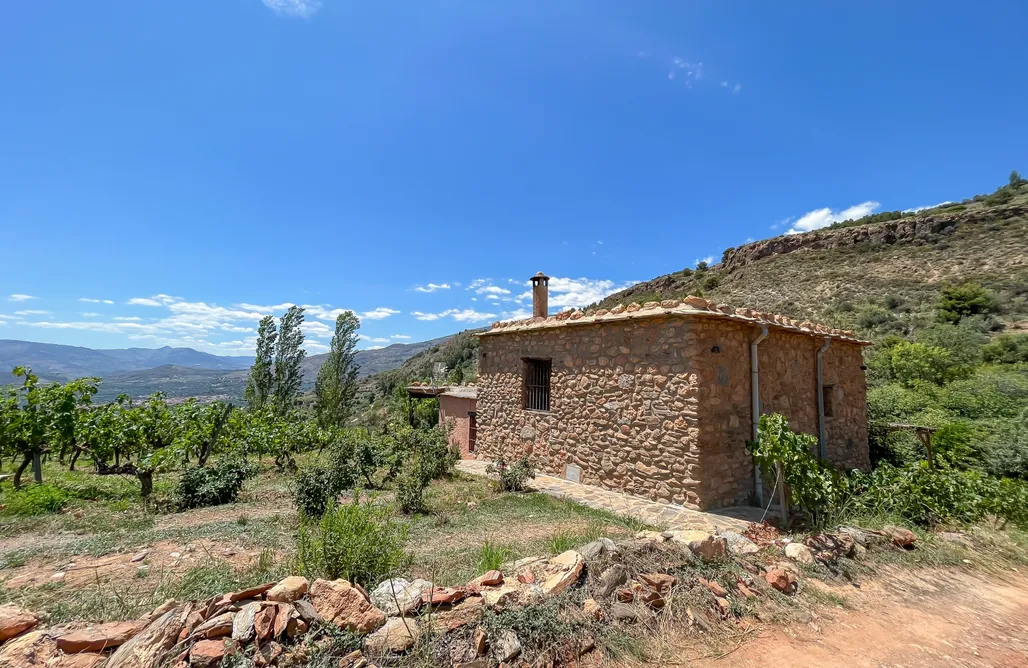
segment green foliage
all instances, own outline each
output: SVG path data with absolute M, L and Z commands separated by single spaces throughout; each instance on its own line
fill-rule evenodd
M 940 297 L 936 304 L 937 316 L 940 321 L 956 323 L 965 317 L 972 316 L 989 315 L 998 311 L 998 302 L 989 290 L 971 280 L 960 284 L 947 287 L 943 289 Z
M 486 471 L 490 474 L 498 474 L 498 485 L 500 490 L 504 492 L 521 492 L 526 490 L 527 481 L 535 477 L 535 471 L 527 457 L 522 457 L 516 463 L 508 464 L 503 457 L 488 465 Z
M 983 347 L 982 352 L 984 361 L 994 364 L 1009 364 L 1028 363 L 1028 334 L 1001 334 Z
M 3 514 L 13 516 L 30 516 L 48 514 L 60 512 L 65 506 L 69 499 L 68 493 L 55 486 L 43 484 L 38 484 L 29 486 L 22 490 L 10 492 L 4 496 Z
M 302 517 L 312 519 L 316 519 L 322 517 L 333 501 L 341 492 L 352 487 L 354 480 L 353 472 L 340 462 L 333 462 L 333 465 L 312 464 L 299 469 L 293 477 L 292 488 L 294 501 Z
M 213 466 L 199 466 L 188 468 L 181 475 L 178 487 L 179 504 L 183 508 L 194 508 L 219 505 L 234 502 L 238 496 L 246 479 L 256 474 L 257 466 L 240 458 L 230 458 L 222 460 Z
M 395 574 L 407 565 L 409 558 L 404 549 L 408 526 L 393 519 L 387 507 L 377 505 L 371 500 L 362 502 L 355 496 L 352 502 L 340 505 L 333 504 L 319 520 L 302 519 L 297 541 L 297 567 L 299 572 L 310 578 L 336 579 L 341 578 L 372 588 L 380 581 Z
M 485 615 L 483 623 L 491 643 L 495 642 L 505 631 L 514 631 L 522 645 L 524 657 L 534 658 L 545 654 L 550 655 L 555 665 L 571 665 L 580 654 L 584 643 L 591 638 L 590 621 L 580 614 L 578 607 L 568 596 L 561 596 L 541 602 L 497 613 L 489 612 Z
M 494 542 L 487 538 L 479 549 L 476 565 L 479 573 L 484 573 L 491 570 L 498 570 L 502 564 L 510 559 L 513 553 L 508 547 Z
M 946 349 L 921 343 L 917 343 L 904 341 L 892 347 L 890 352 L 889 363 L 892 377 L 906 387 L 913 387 L 920 383 L 942 384 L 952 375 L 953 365 L 951 355 Z
M 262 318 L 258 326 L 256 352 L 255 361 L 251 368 L 244 395 L 246 401 L 252 411 L 262 410 L 267 404 L 272 391 L 274 379 L 273 370 L 275 345 L 278 336 L 274 317 L 269 315 Z
M 304 336 L 301 328 L 304 321 L 304 308 L 297 306 L 291 306 L 280 321 L 274 362 L 274 386 L 272 394 L 272 403 L 277 415 L 284 416 L 294 409 L 299 396 L 303 375 L 302 364 L 307 354 L 303 348 Z
M 748 446 L 755 460 L 766 473 L 774 472 L 780 465 L 783 478 L 790 495 L 790 503 L 810 513 L 816 526 L 824 524 L 845 500 L 848 491 L 847 479 L 825 462 L 820 462 L 811 453 L 817 450 L 817 439 L 810 435 L 797 433 L 791 430 L 785 417 L 780 414 L 763 414 L 760 419 L 757 442 L 749 442 Z
M 360 326 L 360 321 L 352 311 L 346 311 L 337 317 L 330 351 L 318 374 L 314 389 L 315 401 L 315 409 L 320 425 L 327 427 L 331 426 L 340 427 L 345 425 L 353 413 L 357 396 L 357 375 L 359 367 L 355 360 L 358 339 L 357 332 Z
M 424 493 L 431 479 L 426 476 L 426 468 L 423 464 L 421 456 L 416 456 L 403 467 L 396 479 L 396 500 L 402 511 L 408 514 L 417 513 L 423 511 L 425 506 Z

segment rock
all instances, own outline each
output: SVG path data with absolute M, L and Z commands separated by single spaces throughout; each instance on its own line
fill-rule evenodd
M 704 560 L 711 560 L 724 558 L 728 551 L 726 538 L 719 536 L 714 536 L 704 531 L 690 530 L 670 532 L 672 541 L 684 545 L 695 555 Z
M 939 532 L 938 537 L 941 541 L 969 549 L 973 549 L 974 545 L 970 537 L 963 533 L 950 531 Z
M 645 621 L 651 617 L 652 613 L 644 609 L 634 605 L 626 603 L 617 602 L 611 606 L 610 615 L 614 619 L 620 621 L 634 623 Z
M 360 634 L 368 634 L 385 624 L 386 614 L 371 605 L 361 592 L 344 580 L 330 581 L 319 579 L 313 583 L 310 592 L 310 597 L 319 616 L 327 622 L 331 622 L 341 629 Z
M 28 668 L 50 666 L 59 656 L 59 650 L 54 640 L 47 633 L 40 631 L 32 631 L 9 640 L 0 648 L 0 665 L 4 668 Z
M 149 550 L 142 550 L 134 555 L 130 560 L 130 563 L 137 563 L 143 561 L 149 554 Z
M 263 584 L 253 588 L 237 592 L 227 594 L 222 597 L 222 600 L 228 602 L 236 602 L 248 599 L 255 599 L 274 587 L 277 584 L 273 582 Z
M 728 593 L 726 589 L 716 581 L 706 581 L 705 586 L 717 597 L 727 597 Z
M 283 603 L 278 603 L 272 633 L 272 637 L 276 639 L 281 638 L 286 632 L 291 620 L 299 620 L 299 615 L 290 604 Z
M 454 668 L 490 668 L 490 663 L 488 659 L 478 659 L 471 661 L 467 662 L 463 662 L 454 664 Z
M 62 656 L 54 668 L 97 668 L 107 660 L 107 656 L 104 654 L 86 652 L 75 654 L 67 654 Z
M 534 572 L 527 569 L 517 574 L 517 578 L 518 582 L 525 584 L 533 584 L 536 582 L 536 578 Z
M 381 582 L 370 594 L 371 603 L 376 607 L 384 612 L 388 616 L 403 616 L 414 613 L 422 604 L 422 594 L 425 587 L 418 586 L 402 578 L 395 578 Z
M 254 657 L 254 663 L 258 666 L 268 666 L 273 664 L 283 653 L 283 647 L 278 643 L 273 641 L 261 646 L 260 646 Z
M 634 536 L 634 540 L 658 543 L 663 543 L 670 537 L 664 535 L 664 533 L 656 531 L 645 530 L 637 532 Z
M 57 629 L 50 632 L 60 649 L 66 653 L 73 654 L 83 652 L 100 652 L 122 645 L 146 627 L 148 622 L 141 620 L 126 622 L 119 622 L 93 625 L 77 629 Z
M 277 613 L 277 606 L 270 605 L 261 608 L 256 614 L 254 618 L 254 633 L 256 641 L 259 643 L 271 638 Z
M 502 585 L 504 581 L 504 577 L 501 571 L 497 570 L 491 570 L 467 583 L 469 587 L 476 587 L 476 588 Z
M 500 632 L 492 644 L 491 654 L 494 660 L 500 663 L 503 663 L 511 660 L 519 655 L 521 651 L 521 644 L 513 630 L 506 629 Z
M 306 578 L 299 576 L 289 576 L 280 581 L 267 591 L 266 600 L 287 603 L 291 603 L 303 597 L 307 592 L 309 588 L 309 583 Z
M 553 596 L 564 591 L 577 582 L 582 572 L 584 565 L 584 561 L 581 554 L 574 550 L 569 550 L 549 560 L 546 569 L 548 573 L 553 573 L 540 585 L 544 596 Z
M 168 599 L 155 609 L 148 615 L 143 618 L 152 621 L 162 616 L 179 605 L 178 601 L 174 599 Z
M 190 610 L 189 603 L 172 609 L 148 624 L 146 628 L 119 647 L 105 665 L 105 668 L 156 668 L 164 662 L 165 656 L 175 644 L 184 626 L 186 617 Z
M 312 603 L 306 599 L 302 599 L 295 602 L 293 606 L 299 615 L 301 619 L 309 625 L 319 621 L 322 621 Z
M 746 584 L 742 582 L 738 582 L 736 586 L 738 592 L 746 598 L 751 599 L 756 597 L 756 595 Z
M 431 586 L 422 592 L 422 603 L 429 605 L 435 605 L 454 604 L 465 598 L 467 593 L 464 588 L 456 587 L 443 587 Z
M 517 585 L 511 584 L 505 584 L 497 589 L 490 589 L 482 591 L 481 596 L 487 608 L 494 610 L 501 611 L 514 605 L 519 601 L 523 588 Z
M 807 546 L 800 543 L 791 543 L 785 546 L 785 556 L 800 563 L 809 565 L 814 563 L 815 559 L 812 551 Z
M 709 619 L 705 613 L 689 606 L 686 611 L 689 622 L 691 626 L 699 627 L 703 631 L 708 632 L 712 630 L 712 625 Z
M 415 644 L 419 636 L 418 622 L 413 619 L 406 619 L 398 617 L 394 617 L 387 620 L 383 626 L 368 636 L 365 642 L 365 649 L 374 655 L 382 655 L 391 653 L 398 654 L 405 652 Z
M 603 571 L 595 588 L 595 594 L 600 598 L 606 598 L 615 592 L 617 588 L 624 584 L 628 581 L 629 574 L 627 569 L 623 565 L 617 564 L 610 567 Z
M 796 591 L 798 584 L 796 577 L 786 570 L 781 568 L 773 568 L 766 573 L 764 577 L 768 584 L 778 591 L 787 594 L 791 594 Z
M 719 535 L 726 540 L 728 550 L 734 555 L 739 556 L 743 556 L 756 553 L 760 550 L 759 546 L 751 540 L 740 534 L 734 532 L 722 531 Z
M 902 548 L 912 548 L 917 539 L 917 535 L 908 529 L 891 525 L 883 528 L 888 535 L 893 544 Z
M 39 623 L 40 617 L 32 612 L 13 604 L 0 605 L 0 642 L 4 642 L 33 628 Z
M 479 622 L 485 609 L 486 604 L 483 598 L 473 598 L 460 603 L 451 610 L 443 612 L 437 612 L 431 615 L 430 622 L 433 632 L 445 634 L 467 625 Z
M 473 641 L 476 653 L 479 656 L 484 656 L 488 648 L 487 634 L 483 628 L 479 627 L 475 631 L 473 637 Z
M 236 613 L 232 612 L 226 612 L 209 619 L 198 626 L 192 631 L 192 635 L 197 638 L 204 639 L 214 639 L 232 635 L 233 628 L 233 622 Z
M 592 561 L 606 554 L 612 554 L 617 552 L 617 546 L 611 539 L 603 537 L 578 548 L 577 552 L 587 561 Z
M 605 615 L 603 610 L 599 603 L 595 599 L 587 598 L 582 602 L 582 611 L 584 616 L 588 619 L 595 621 L 602 621 Z
M 210 668 L 219 665 L 226 653 L 226 641 L 221 639 L 216 640 L 202 640 L 193 645 L 189 652 L 189 664 L 198 668 Z
M 340 659 L 337 668 L 361 668 L 367 665 L 367 661 L 365 659 L 361 650 L 354 650 Z
M 667 595 L 677 582 L 677 577 L 662 573 L 643 573 L 638 576 L 639 581 L 654 591 L 663 596 Z
M 250 642 L 254 637 L 255 629 L 254 627 L 256 615 L 261 611 L 261 603 L 257 602 L 252 602 L 242 607 L 234 616 L 231 634 L 232 639 L 242 643 Z

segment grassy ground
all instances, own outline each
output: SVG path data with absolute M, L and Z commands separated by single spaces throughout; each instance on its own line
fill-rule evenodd
M 190 599 L 207 597 L 279 577 L 291 569 L 299 520 L 289 493 L 288 478 L 266 464 L 258 477 L 248 481 L 236 504 L 178 512 L 173 511 L 174 476 L 159 478 L 153 502 L 145 505 L 139 500 L 136 479 L 122 476 L 98 476 L 90 472 L 68 472 L 51 463 L 44 470 L 44 481 L 66 491 L 71 499 L 59 513 L 18 517 L 0 509 L 0 602 L 15 601 L 31 609 L 49 613 L 52 621 L 130 619 L 155 607 L 167 598 Z M 642 527 L 637 521 L 538 494 L 500 494 L 485 480 L 457 475 L 432 484 L 427 493 L 428 512 L 409 517 L 399 515 L 409 526 L 407 550 L 413 558 L 408 577 L 425 577 L 444 584 L 461 584 L 499 562 L 526 556 L 555 554 L 603 535 L 614 538 L 625 537 Z M 390 489 L 366 491 L 380 503 L 393 504 Z

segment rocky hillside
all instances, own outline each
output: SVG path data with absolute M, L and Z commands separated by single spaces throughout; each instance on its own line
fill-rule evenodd
M 816 319 L 845 328 L 873 331 L 884 310 L 907 330 L 917 327 L 928 315 L 943 286 L 974 280 L 992 291 L 1004 308 L 1000 319 L 1013 328 L 1028 325 L 1028 207 L 1021 193 L 1001 206 L 955 206 L 925 215 L 909 215 L 900 219 L 777 237 L 726 250 L 720 263 L 708 268 L 688 269 L 641 283 L 605 299 L 599 306 L 608 307 L 621 303 L 699 295 L 735 306 L 746 306 L 802 318 Z

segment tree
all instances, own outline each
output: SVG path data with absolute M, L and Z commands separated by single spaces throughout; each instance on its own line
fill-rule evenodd
M 1013 187 L 1018 187 L 1022 185 L 1028 181 L 1021 176 L 1017 170 L 1012 170 L 1009 177 L 1009 185 Z
M 137 476 L 141 485 L 141 496 L 145 498 L 152 494 L 153 474 L 175 460 L 170 447 L 175 441 L 178 429 L 172 414 L 165 402 L 163 393 L 158 392 L 150 396 L 144 404 L 133 411 L 134 433 L 130 443 L 135 446 L 138 453 Z
M 291 306 L 280 321 L 274 365 L 274 378 L 273 405 L 277 415 L 283 416 L 293 409 L 299 396 L 303 375 L 302 364 L 307 352 L 303 351 L 304 336 L 301 326 L 304 321 L 304 309 L 297 306 Z
M 358 338 L 357 333 L 361 323 L 358 318 L 352 311 L 346 311 L 337 317 L 330 351 L 318 374 L 314 389 L 315 395 L 315 408 L 319 423 L 324 427 L 343 427 L 352 414 L 357 394 L 357 375 L 359 367 L 355 359 Z
M 228 425 L 233 406 L 227 403 L 218 401 L 207 404 L 199 404 L 195 399 L 191 399 L 178 409 L 183 417 L 181 430 L 178 437 L 182 452 L 186 459 L 191 454 L 196 455 L 198 467 L 205 466 L 211 454 L 216 450 L 223 433 Z
M 276 340 L 278 336 L 274 317 L 269 315 L 264 318 L 259 322 L 255 361 L 251 369 L 244 396 L 251 410 L 260 410 L 266 406 L 272 391 L 274 380 L 273 370 Z
M 893 377 L 908 388 L 919 382 L 927 382 L 941 385 L 949 379 L 952 365 L 952 359 L 949 351 L 942 348 L 921 343 L 902 342 L 892 347 L 890 354 Z
M 964 317 L 978 315 L 987 316 L 998 310 L 998 302 L 986 288 L 974 282 L 969 281 L 959 285 L 955 285 L 944 288 L 936 306 L 939 321 L 957 323 Z

